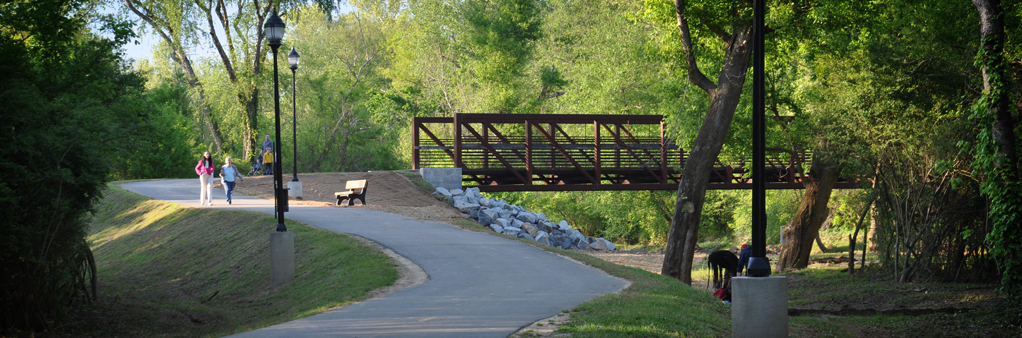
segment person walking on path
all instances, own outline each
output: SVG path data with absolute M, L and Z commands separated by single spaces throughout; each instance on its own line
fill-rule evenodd
M 236 179 L 243 181 L 243 177 L 237 169 L 232 163 L 232 158 L 228 156 L 225 160 L 225 165 L 221 168 L 220 176 L 223 181 L 228 204 L 232 204 L 232 193 L 235 187 Z
M 211 195 L 212 189 L 212 177 L 214 170 L 214 164 L 209 151 L 206 151 L 200 159 L 195 168 L 196 173 L 200 179 L 200 205 L 204 205 L 207 203 L 212 206 L 212 199 Z
M 265 147 L 265 152 L 263 155 L 263 160 L 264 174 L 269 175 L 273 174 L 274 155 L 271 147 Z
M 271 150 L 274 146 L 273 140 L 272 142 L 269 134 L 265 135 L 265 140 L 262 144 L 261 150 L 262 149 L 271 148 Z

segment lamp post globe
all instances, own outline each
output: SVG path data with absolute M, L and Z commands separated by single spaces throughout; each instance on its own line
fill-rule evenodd
M 275 131 L 276 141 L 276 145 L 274 151 L 274 161 L 273 165 L 274 183 L 274 193 L 276 209 L 276 214 L 278 221 L 276 231 L 281 232 L 287 232 L 284 217 L 284 211 L 286 210 L 287 196 L 284 192 L 281 171 L 281 154 L 280 147 L 281 143 L 280 130 L 279 87 L 277 60 L 277 54 L 285 31 L 286 25 L 278 15 L 276 11 L 271 11 L 271 15 L 266 20 L 263 27 L 267 38 L 268 44 L 271 48 L 273 55 L 274 81 Z
M 292 47 L 291 51 L 287 54 L 289 65 L 290 65 L 290 69 L 295 70 L 298 68 L 300 57 L 299 53 L 298 53 L 294 47 Z
M 280 42 L 283 37 L 285 31 L 286 25 L 278 15 L 276 11 L 271 11 L 271 15 L 268 17 L 263 26 L 268 43 L 271 47 L 275 49 L 280 46 Z
M 293 175 L 292 182 L 298 182 L 299 180 L 297 176 L 297 141 L 296 134 L 297 126 L 296 119 L 297 121 L 296 104 L 296 71 L 298 67 L 300 55 L 293 46 L 291 50 L 288 54 L 288 60 L 292 74 L 293 83 L 292 84 L 293 94 L 292 92 L 293 114 L 292 120 L 293 122 Z

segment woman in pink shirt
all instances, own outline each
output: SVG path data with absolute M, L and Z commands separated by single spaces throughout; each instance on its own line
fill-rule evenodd
M 212 176 L 214 172 L 214 165 L 210 154 L 207 150 L 200 159 L 195 168 L 196 173 L 200 179 L 200 205 L 204 205 L 207 203 L 212 206 L 212 199 L 211 195 L 212 189 Z

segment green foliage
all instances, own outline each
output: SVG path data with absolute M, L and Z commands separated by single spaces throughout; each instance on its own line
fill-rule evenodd
M 982 193 L 989 198 L 989 216 L 992 228 L 985 238 L 991 245 L 991 254 L 997 257 L 998 266 L 1002 274 L 1001 284 L 1003 293 L 1015 300 L 1022 299 L 1022 231 L 1019 225 L 1022 220 L 1022 183 L 1019 179 L 1018 164 L 1011 161 L 1015 156 L 1005 155 L 995 138 L 995 105 L 1009 94 L 1010 87 L 1003 54 L 980 48 L 975 60 L 976 66 L 985 69 L 986 90 L 973 106 L 969 118 L 977 127 L 979 131 L 974 144 L 962 150 L 973 154 L 974 159 L 971 165 L 974 169 L 986 174 L 986 178 L 980 185 Z M 981 44 L 986 45 L 992 37 L 986 35 Z
M 83 33 L 72 11 L 82 3 L 58 1 L 42 1 L 0 8 L 0 16 L 8 17 L 26 9 L 39 15 L 26 17 L 26 22 L 0 34 L 0 51 L 8 58 L 0 67 L 5 80 L 0 86 L 0 97 L 5 103 L 0 110 L 5 122 L 0 136 L 0 207 L 0 217 L 5 234 L 0 239 L 0 271 L 3 304 L 0 308 L 0 330 L 38 330 L 55 324 L 66 314 L 68 303 L 95 298 L 86 288 L 91 269 L 88 260 L 91 254 L 84 240 L 87 214 L 97 200 L 120 154 L 133 145 L 129 141 L 140 121 L 148 114 L 141 94 L 143 79 L 137 74 L 125 71 L 115 50 L 116 42 L 94 38 Z M 41 8 L 54 11 L 47 13 L 33 12 Z
M 701 239 L 721 240 L 730 241 L 736 231 L 732 226 L 737 226 L 735 216 L 736 211 L 742 206 L 742 199 L 734 191 L 707 191 L 701 218 L 700 235 Z
M 140 118 L 134 129 L 127 137 L 127 141 L 131 146 L 116 154 L 117 159 L 113 174 L 118 179 L 171 178 L 194 177 L 193 165 L 205 148 L 197 142 L 190 120 L 191 111 L 187 94 L 187 88 L 182 82 L 182 77 L 178 75 L 177 82 L 165 81 L 146 91 L 144 99 L 138 101 L 138 109 L 152 112 Z
M 353 12 L 327 23 L 323 15 L 311 7 L 303 7 L 288 41 L 301 48 L 301 66 L 296 73 L 297 102 L 292 102 L 290 80 L 280 90 L 288 95 L 282 97 L 282 133 L 291 134 L 291 118 L 297 118 L 299 171 L 361 171 L 403 168 L 408 166 L 401 159 L 400 140 L 410 122 L 409 115 L 419 112 L 418 102 L 408 100 L 408 93 L 397 91 L 381 91 L 390 85 L 390 80 L 380 73 L 391 61 L 385 51 L 386 38 L 383 29 L 391 24 L 387 19 L 366 19 Z M 285 161 L 291 158 L 292 147 L 284 146 L 282 155 Z M 297 117 L 292 117 L 291 106 L 296 103 Z M 284 142 L 291 144 L 289 135 Z
M 795 130 L 811 131 L 823 136 L 820 141 L 843 168 L 842 176 L 871 178 L 878 201 L 875 206 L 878 211 L 876 237 L 869 240 L 878 245 L 880 263 L 901 281 L 934 279 L 945 280 L 988 280 L 995 274 L 983 243 L 975 237 L 962 237 L 961 233 L 986 232 L 982 201 L 967 165 L 969 158 L 960 154 L 954 144 L 971 133 L 964 112 L 976 85 L 976 71 L 960 51 L 973 49 L 976 17 L 971 15 L 954 15 L 949 13 L 975 13 L 968 3 L 947 1 L 924 7 L 902 6 L 913 2 L 892 1 L 871 5 L 865 18 L 853 30 L 840 33 L 842 43 L 814 49 L 815 44 L 790 50 L 811 50 L 811 65 L 788 73 L 796 83 L 790 99 L 802 108 L 796 112 Z M 839 225 L 856 222 L 860 210 L 840 218 L 857 218 L 853 220 L 834 220 Z M 935 170 L 938 163 L 944 163 L 944 170 Z M 963 182 L 956 187 L 950 182 Z
M 540 38 L 540 10 L 535 0 L 503 0 L 493 1 L 471 0 L 463 3 L 465 26 L 465 38 L 470 49 L 468 64 L 480 87 L 479 94 L 483 95 L 484 105 L 482 109 L 505 113 L 516 112 L 529 99 L 520 88 L 524 86 L 521 75 L 532 54 L 534 41 Z

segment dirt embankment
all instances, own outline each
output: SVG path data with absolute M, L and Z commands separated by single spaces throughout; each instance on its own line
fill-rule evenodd
M 445 222 L 464 218 L 459 212 L 420 189 L 408 178 L 401 174 L 390 171 L 376 171 L 360 173 L 332 173 L 302 174 L 297 177 L 303 186 L 302 200 L 289 202 L 315 205 L 336 206 L 335 192 L 345 191 L 345 181 L 367 179 L 366 206 L 361 206 L 358 201 L 354 207 L 363 207 L 370 210 L 399 214 L 419 219 Z M 265 198 L 272 198 L 273 184 L 273 175 L 246 177 L 243 181 L 239 181 L 236 187 L 237 192 L 247 195 Z M 293 177 L 288 174 L 283 177 L 285 188 Z

